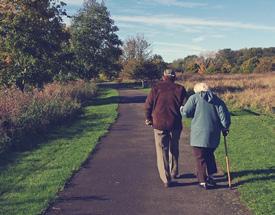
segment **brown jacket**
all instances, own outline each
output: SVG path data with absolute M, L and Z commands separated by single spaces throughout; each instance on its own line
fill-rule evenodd
M 154 86 L 152 88 L 146 100 L 145 105 L 145 115 L 146 119 L 151 120 L 155 129 L 164 130 L 182 129 L 182 119 L 180 111 L 180 107 L 185 100 L 187 95 L 184 87 L 173 82 L 169 80 L 164 80 L 159 82 Z

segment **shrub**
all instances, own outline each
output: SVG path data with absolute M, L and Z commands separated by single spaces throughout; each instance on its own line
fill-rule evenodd
M 69 82 L 65 84 L 54 83 L 46 85 L 43 90 L 32 89 L 27 92 L 23 92 L 14 87 L 0 90 L 0 153 L 12 146 L 23 147 L 25 146 L 18 145 L 20 140 L 28 135 L 32 135 L 40 132 L 44 132 L 50 125 L 60 123 L 65 120 L 71 119 L 74 116 L 81 111 L 81 104 L 82 102 L 95 96 L 96 92 L 96 86 L 94 83 L 81 81 L 76 81 L 72 82 Z

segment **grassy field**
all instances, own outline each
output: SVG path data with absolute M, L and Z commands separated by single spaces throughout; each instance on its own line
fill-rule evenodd
M 249 207 L 252 212 L 257 215 L 268 215 L 275 214 L 275 114 L 272 113 L 272 107 L 275 107 L 275 74 L 254 74 L 250 75 L 222 75 L 200 76 L 184 76 L 182 82 L 188 91 L 192 91 L 194 84 L 198 82 L 205 82 L 221 97 L 225 100 L 229 107 L 232 114 L 232 125 L 230 129 L 230 133 L 227 139 L 233 181 L 233 186 L 237 188 L 240 193 L 240 197 L 242 202 Z M 226 171 L 224 155 L 223 139 L 216 153 L 218 164 Z M 189 120 L 185 125 L 191 124 Z M 149 88 L 144 91 L 149 92 Z
M 117 116 L 117 91 L 112 90 L 101 92 L 101 96 L 84 109 L 84 113 L 75 121 L 69 125 L 58 128 L 48 133 L 47 137 L 37 139 L 33 137 L 31 141 L 37 141 L 36 148 L 22 152 L 14 152 L 1 157 L 0 160 L 0 214 L 7 215 L 26 215 L 39 214 L 48 206 L 49 202 L 54 200 L 58 191 L 63 189 L 64 184 L 68 179 L 81 165 L 87 158 L 98 142 L 99 138 L 107 132 L 108 128 Z
M 275 214 L 275 118 L 267 115 L 256 115 L 248 111 L 241 111 L 239 112 L 233 112 L 231 129 L 227 139 L 232 176 L 233 182 L 233 186 L 237 188 L 241 195 L 240 194 L 241 201 L 247 205 L 255 215 L 268 215 Z M 224 158 L 224 151 L 223 140 L 216 153 L 218 162 L 225 171 L 226 169 Z
M 265 73 L 263 74 L 235 74 L 231 75 L 229 74 L 225 75 L 221 74 L 211 75 L 191 75 L 189 74 L 180 76 L 179 83 L 183 84 L 188 91 L 193 90 L 194 84 L 200 82 L 204 82 L 208 84 L 214 92 L 218 94 L 222 98 L 230 105 L 231 109 L 251 109 L 265 113 L 272 113 L 272 107 L 275 107 L 275 73 Z

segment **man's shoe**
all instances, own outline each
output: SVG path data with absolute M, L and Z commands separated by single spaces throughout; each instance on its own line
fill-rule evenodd
M 166 182 L 165 184 L 164 182 L 164 187 L 167 188 L 171 187 L 171 182 Z
M 172 175 L 172 178 L 175 179 L 179 179 L 180 177 L 180 175 L 178 174 Z

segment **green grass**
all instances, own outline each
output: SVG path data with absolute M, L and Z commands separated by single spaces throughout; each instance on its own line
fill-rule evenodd
M 275 120 L 274 116 L 268 115 L 256 115 L 249 111 L 240 111 L 238 112 L 233 112 L 232 120 L 232 124 L 230 129 L 230 133 L 227 138 L 228 154 L 230 162 L 230 167 L 233 187 L 237 188 L 240 194 L 241 202 L 246 205 L 255 215 L 275 215 Z M 224 147 L 223 137 L 221 143 L 216 152 L 217 162 L 226 173 L 226 167 Z M 190 127 L 191 119 L 186 119 L 184 123 L 186 127 Z
M 150 92 L 151 88 L 146 88 L 142 89 L 143 92 L 148 93 Z
M 275 120 L 274 116 L 262 115 L 254 115 L 253 113 L 245 111 L 237 113 L 236 116 L 232 116 L 232 124 L 227 141 L 229 152 L 229 156 L 231 167 L 231 173 L 233 180 L 233 186 L 237 187 L 240 194 L 241 201 L 245 203 L 252 211 L 255 215 L 268 215 L 275 214 Z M 222 142 L 218 149 L 216 154 L 220 165 L 221 165 L 224 170 L 226 169 L 224 158 L 224 152 L 223 139 Z
M 101 92 L 101 96 L 84 108 L 84 113 L 75 121 L 69 125 L 61 127 L 52 131 L 45 137 L 37 139 L 33 138 L 32 141 L 38 141 L 36 148 L 22 152 L 15 152 L 4 155 L 0 158 L 0 214 L 7 215 L 26 215 L 39 214 L 45 210 L 50 202 L 54 200 L 58 191 L 62 190 L 66 181 L 70 178 L 73 173 L 79 169 L 81 165 L 87 158 L 98 142 L 99 138 L 106 133 L 111 123 L 113 123 L 117 116 L 117 91 L 113 90 L 106 90 Z

